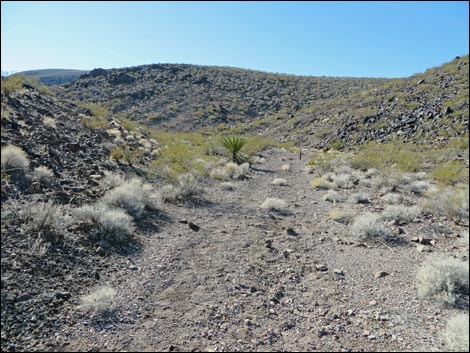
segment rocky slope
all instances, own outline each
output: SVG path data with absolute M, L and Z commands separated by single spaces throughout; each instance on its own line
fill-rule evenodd
M 100 102 L 116 113 L 164 129 L 218 131 L 237 133 L 259 133 L 270 134 L 282 141 L 291 140 L 301 142 L 303 146 L 328 147 L 349 146 L 371 140 L 386 141 L 397 137 L 415 141 L 434 142 L 468 132 L 468 56 L 456 58 L 451 62 L 405 79 L 386 79 L 299 77 L 228 68 L 163 64 L 111 70 L 96 69 L 72 83 L 66 84 L 56 90 L 60 97 L 92 102 Z
M 304 107 L 310 106 L 320 99 L 344 97 L 352 91 L 363 90 L 386 81 L 381 79 L 305 77 L 276 74 L 233 68 L 169 64 L 157 64 L 110 70 L 96 69 L 74 82 L 64 85 L 55 91 L 60 97 L 90 102 L 99 102 L 111 109 L 113 113 L 118 114 L 163 128 L 181 130 L 187 129 L 192 130 L 207 127 L 215 127 L 221 124 L 230 126 L 238 122 L 242 123 L 282 112 L 289 116 Z

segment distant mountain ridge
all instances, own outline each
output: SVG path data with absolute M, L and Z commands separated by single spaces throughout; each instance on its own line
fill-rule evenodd
M 65 83 L 72 82 L 76 80 L 82 75 L 89 73 L 88 70 L 62 69 L 41 69 L 39 70 L 29 70 L 25 71 L 17 72 L 16 73 L 25 75 L 33 77 L 37 79 L 42 83 L 48 86 L 56 85 L 60 85 Z

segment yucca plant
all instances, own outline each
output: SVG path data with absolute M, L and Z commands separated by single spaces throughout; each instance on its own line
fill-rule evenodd
M 229 137 L 222 137 L 222 143 L 223 145 L 231 155 L 232 161 L 235 163 L 240 164 L 241 160 L 240 159 L 240 151 L 246 143 L 246 140 L 240 137 L 235 136 L 231 136 Z

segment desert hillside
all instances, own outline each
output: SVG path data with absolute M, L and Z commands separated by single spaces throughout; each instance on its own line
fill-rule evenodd
M 385 79 L 296 77 L 229 68 L 163 64 L 112 70 L 96 69 L 73 82 L 51 89 L 18 76 L 2 78 L 1 150 L 2 276 L 1 309 L 1 351 L 463 351 L 468 348 L 469 272 L 469 206 L 468 55 L 407 79 Z

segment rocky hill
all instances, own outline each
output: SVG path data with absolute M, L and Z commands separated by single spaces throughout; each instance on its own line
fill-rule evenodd
M 343 98 L 353 91 L 364 90 L 386 81 L 382 79 L 368 79 L 309 77 L 275 74 L 234 68 L 169 64 L 157 64 L 110 70 L 96 69 L 76 81 L 64 85 L 56 90 L 57 95 L 64 98 L 90 102 L 98 102 L 109 108 L 113 113 L 170 130 L 192 130 L 206 127 L 231 126 L 237 123 L 244 123 L 283 112 L 288 117 L 303 108 L 310 106 L 320 100 L 330 98 Z
M 398 79 L 381 79 L 306 77 L 272 74 L 247 70 L 229 68 L 163 64 L 111 70 L 96 69 L 74 82 L 63 85 L 56 92 L 60 97 L 91 102 L 99 102 L 108 107 L 115 113 L 163 129 L 185 131 L 203 130 L 207 132 L 222 131 L 270 134 L 282 141 L 290 140 L 300 142 L 303 146 L 330 147 L 349 146 L 371 140 L 387 141 L 399 137 L 408 140 L 434 142 L 468 132 L 468 55 L 455 59 L 451 62 L 408 78 Z

